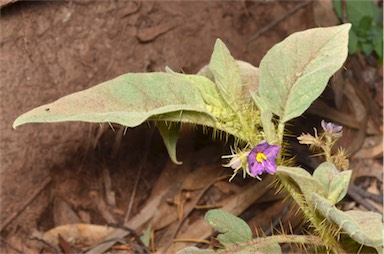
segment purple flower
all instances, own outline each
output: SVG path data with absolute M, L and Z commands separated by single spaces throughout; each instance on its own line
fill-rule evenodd
M 331 122 L 327 122 L 323 120 L 321 121 L 321 125 L 326 134 L 330 136 L 337 137 L 341 137 L 342 135 L 342 128 L 344 127 L 335 124 Z
M 262 141 L 255 147 L 250 151 L 247 157 L 248 166 L 252 174 L 257 177 L 257 176 L 262 174 L 266 172 L 273 175 L 276 171 L 276 158 L 279 152 L 281 147 L 276 145 L 269 145 L 266 141 Z

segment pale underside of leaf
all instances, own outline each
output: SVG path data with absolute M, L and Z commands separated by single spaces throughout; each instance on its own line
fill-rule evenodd
M 13 127 L 28 123 L 64 122 L 67 121 L 80 121 L 96 123 L 101 123 L 105 122 L 116 123 L 129 127 L 135 127 L 150 119 L 163 114 L 176 112 L 180 121 L 184 121 L 184 115 L 183 112 L 188 112 L 188 117 L 185 121 L 197 123 L 193 117 L 204 115 L 203 119 L 210 119 L 211 124 L 215 121 L 215 117 L 206 110 L 206 106 L 199 90 L 186 80 L 181 79 L 174 75 L 165 73 L 134 73 L 132 74 L 126 74 L 88 89 L 64 97 L 52 103 L 38 107 L 22 115 L 14 121 Z
M 317 209 L 324 217 L 338 225 L 342 230 L 342 232 L 346 233 L 353 239 L 359 243 L 367 246 L 383 248 L 383 232 L 384 228 L 382 222 L 382 215 L 377 213 L 372 212 L 354 211 L 348 211 L 344 212 L 338 209 L 333 205 L 326 199 L 315 193 L 313 193 L 312 198 L 316 204 Z

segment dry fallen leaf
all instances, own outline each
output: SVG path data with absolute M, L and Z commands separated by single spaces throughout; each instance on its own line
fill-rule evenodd
M 80 224 L 71 224 L 59 226 L 52 229 L 42 234 L 40 238 L 54 246 L 58 246 L 59 242 L 59 235 L 67 242 L 72 245 L 81 246 L 90 246 L 101 241 L 112 232 L 116 229 L 115 228 L 106 226 L 78 223 Z

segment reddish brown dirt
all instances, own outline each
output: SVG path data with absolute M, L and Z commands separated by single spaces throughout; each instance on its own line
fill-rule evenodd
M 222 38 L 235 58 L 247 61 L 257 66 L 268 49 L 291 33 L 316 26 L 313 21 L 311 5 L 306 6 L 248 44 L 249 39 L 261 29 L 283 15 L 298 2 L 261 1 L 257 2 L 185 1 L 160 2 L 112 1 L 104 2 L 90 1 L 72 2 L 16 2 L 2 9 L 1 22 L 1 103 L 1 162 L 1 213 L 0 217 L 2 236 L 16 246 L 18 242 L 26 242 L 27 237 L 35 229 L 44 231 L 54 226 L 54 201 L 59 198 L 66 200 L 84 221 L 100 224 L 107 223 L 98 212 L 94 195 L 103 189 L 100 179 L 103 167 L 107 167 L 110 172 L 118 208 L 115 214 L 121 220 L 127 207 L 140 164 L 146 150 L 150 149 L 132 211 L 134 214 L 147 197 L 167 158 L 166 152 L 157 131 L 149 149 L 143 142 L 152 131 L 145 126 L 129 130 L 119 144 L 119 135 L 108 129 L 95 147 L 91 146 L 97 129 L 85 123 L 35 124 L 12 129 L 12 123 L 17 116 L 35 107 L 52 101 L 67 94 L 87 88 L 127 72 L 161 71 L 168 65 L 174 70 L 195 73 L 208 62 L 216 38 Z M 40 189 L 41 193 L 32 199 Z M 33 242 L 28 245 L 33 250 Z

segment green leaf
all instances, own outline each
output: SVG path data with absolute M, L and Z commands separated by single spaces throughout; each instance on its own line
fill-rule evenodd
M 270 110 L 266 110 L 261 112 L 261 120 L 263 128 L 265 139 L 268 143 L 275 143 L 276 140 L 277 142 L 276 132 L 276 128 L 273 122 L 272 121 L 272 113 Z
M 371 42 L 361 42 L 361 49 L 363 53 L 367 56 L 369 56 L 373 51 L 373 46 Z
M 212 73 L 214 77 L 214 81 L 220 93 L 225 101 L 227 102 L 228 106 L 232 107 L 235 102 L 242 97 L 242 82 L 239 68 L 235 60 L 231 55 L 228 49 L 223 42 L 219 39 L 217 39 L 214 48 L 210 61 L 209 65 L 209 69 Z
M 259 74 L 259 69 L 251 64 L 240 60 L 236 60 L 236 63 L 239 69 L 241 78 L 241 84 L 243 96 L 243 99 L 247 99 L 249 98 L 251 93 L 256 91 L 258 90 Z M 197 74 L 197 75 L 201 75 L 207 78 L 213 82 L 215 81 L 215 80 L 214 76 L 209 67 L 209 65 L 207 65 L 202 68 L 201 68 Z
M 329 79 L 342 65 L 347 57 L 348 34 L 351 24 L 345 24 L 343 25 L 325 28 L 317 28 L 295 33 L 291 35 L 283 41 L 277 44 L 269 50 L 260 63 L 259 72 L 260 77 L 258 94 L 263 100 L 268 102 L 269 109 L 275 114 L 280 117 L 280 121 L 284 123 L 295 117 L 300 116 L 321 93 L 325 88 Z
M 331 180 L 329 188 L 329 193 L 327 199 L 333 204 L 335 204 L 339 202 L 346 196 L 352 173 L 352 171 L 351 170 L 347 170 L 339 173 Z
M 347 14 L 348 20 L 353 26 L 357 28 L 358 27 L 361 20 L 362 19 L 366 16 L 372 17 L 376 22 L 380 22 L 380 18 L 382 14 L 380 12 L 380 8 L 375 4 L 373 0 L 366 0 L 362 1 L 345 1 L 346 5 Z M 336 12 L 339 17 L 339 18 L 343 18 L 342 11 L 342 5 L 341 0 L 334 0 L 334 7 Z
M 151 233 L 152 227 L 150 223 L 147 228 L 148 229 L 145 229 L 143 233 L 140 237 L 141 240 L 146 247 L 149 247 L 150 243 Z
M 316 205 L 317 210 L 327 219 L 332 222 L 336 224 L 346 233 L 354 240 L 359 243 L 364 245 L 376 248 L 378 250 L 383 248 L 383 231 L 384 229 L 382 221 L 382 215 L 377 213 L 372 212 L 354 211 L 350 211 L 344 212 L 338 209 L 326 199 L 315 193 L 312 193 L 312 198 Z
M 240 75 L 241 82 L 239 86 L 239 95 L 231 97 L 232 95 L 227 98 L 222 97 L 225 93 L 220 92 L 220 84 L 218 84 L 214 73 L 211 69 L 211 65 L 204 66 L 198 73 L 197 75 L 182 75 L 188 78 L 193 78 L 197 77 L 206 78 L 211 81 L 214 86 L 208 86 L 215 88 L 215 91 L 209 92 L 207 94 L 214 92 L 216 100 L 212 102 L 206 100 L 207 108 L 219 121 L 216 128 L 232 135 L 239 139 L 254 144 L 260 143 L 260 137 L 258 129 L 261 124 L 260 121 L 259 111 L 252 102 L 250 95 L 252 91 L 256 91 L 258 86 L 258 69 L 250 64 L 242 61 L 237 60 L 237 61 L 232 62 L 237 65 Z M 222 66 L 222 68 L 234 68 L 232 64 L 228 64 L 227 66 Z M 226 58 L 234 60 L 227 51 Z M 223 71 L 223 75 L 226 75 L 226 71 Z M 202 82 L 200 81 L 196 83 L 202 84 Z M 214 59 L 214 53 L 211 58 Z M 232 60 L 225 60 L 230 62 Z M 199 87 L 198 84 L 195 85 Z
M 356 53 L 358 49 L 358 43 L 359 41 L 357 36 L 354 30 L 350 30 L 349 35 L 349 39 L 348 50 L 350 55 L 352 55 Z
M 295 190 L 296 193 L 290 193 L 296 199 L 296 197 L 304 196 L 306 203 L 313 207 L 312 198 L 312 193 L 317 193 L 323 196 L 327 195 L 326 194 L 326 190 L 324 186 L 316 179 L 311 176 L 307 171 L 303 169 L 298 167 L 294 167 L 278 166 L 277 171 L 278 176 L 282 176 L 291 183 L 291 187 L 298 186 L 296 187 L 300 188 Z M 301 201 L 296 201 L 299 202 Z
M 357 34 L 361 37 L 366 37 L 368 33 L 369 33 L 372 28 L 373 23 L 372 21 L 372 17 L 368 16 L 364 16 L 360 21 L 358 26 L 356 30 L 357 30 Z
M 176 164 L 181 165 L 182 163 L 177 160 L 176 152 L 176 148 L 178 136 L 181 124 L 177 122 L 168 124 L 164 122 L 159 121 L 157 125 L 158 128 L 163 139 L 165 145 L 167 149 L 169 155 L 172 161 Z
M 380 20 L 382 15 L 381 12 L 380 8 L 377 6 L 373 0 L 366 0 L 362 1 L 345 1 L 346 5 L 347 14 L 348 20 L 352 25 L 354 28 L 359 26 L 361 20 L 365 17 L 371 17 L 373 20 L 377 22 L 381 22 Z M 341 1 L 343 0 L 334 0 L 333 2 L 333 6 L 335 9 L 337 15 L 341 20 L 343 17 L 342 7 Z
M 203 76 L 199 75 L 190 75 L 175 73 L 179 78 L 187 80 L 189 82 L 199 89 L 201 95 L 206 105 L 207 110 L 217 117 L 220 117 L 220 112 L 225 111 L 226 105 L 225 101 L 219 92 L 217 88 L 215 83 L 209 79 Z
M 124 126 L 133 127 L 137 126 L 147 120 L 178 120 L 184 122 L 189 122 L 213 126 L 216 120 L 214 116 L 207 111 L 205 102 L 198 88 L 186 80 L 171 74 L 165 73 L 132 73 L 126 74 L 83 91 L 78 92 L 64 97 L 52 103 L 38 107 L 22 115 L 16 119 L 13 125 L 14 128 L 23 124 L 30 123 L 64 122 L 67 121 L 80 121 L 96 123 L 110 122 L 120 124 Z M 162 118 L 164 113 L 166 117 Z M 202 120 L 207 122 L 198 122 Z
M 333 163 L 328 162 L 324 162 L 318 166 L 315 170 L 313 174 L 313 178 L 318 180 L 322 185 L 326 191 L 325 197 L 333 204 L 337 203 L 343 199 L 347 193 L 351 175 L 351 170 L 343 171 L 344 172 L 339 172 Z
M 261 117 L 260 117 L 263 129 L 264 135 L 265 140 L 269 143 L 273 143 L 277 140 L 276 133 L 276 128 L 273 122 L 272 123 L 272 118 L 273 116 L 271 110 L 268 109 L 268 103 L 266 102 L 254 92 L 251 92 L 251 97 L 252 95 L 253 100 L 260 112 Z
M 252 239 L 252 232 L 246 222 L 239 218 L 227 212 L 222 210 L 215 209 L 207 212 L 205 216 L 206 221 L 215 229 L 221 233 L 217 237 L 221 244 L 222 244 L 226 247 L 248 241 Z
M 236 62 L 239 68 L 241 77 L 241 84 L 242 88 L 243 98 L 247 99 L 247 100 L 251 98 L 251 93 L 255 92 L 258 90 L 259 82 L 259 69 L 251 64 L 240 60 L 237 60 Z
M 317 180 L 321 183 L 324 188 L 326 192 L 326 196 L 328 195 L 329 191 L 329 187 L 331 182 L 336 175 L 340 173 L 339 172 L 333 163 L 327 162 L 323 162 L 314 170 L 313 174 L 313 178 Z
M 378 59 L 382 59 L 383 57 L 383 41 L 382 37 L 380 38 L 375 38 L 374 42 L 373 40 L 374 47 L 374 51 L 377 55 L 380 58 Z

